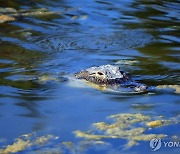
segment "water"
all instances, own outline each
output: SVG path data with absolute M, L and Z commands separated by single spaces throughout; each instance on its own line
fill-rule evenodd
M 134 79 L 149 86 L 155 87 L 161 85 L 179 85 L 179 59 L 179 46 L 180 40 L 179 36 L 180 2 L 179 0 L 146 1 L 142 0 L 111 1 L 103 0 L 90 0 L 82 1 L 78 0 L 74 1 L 70 0 L 64 1 L 56 0 L 52 1 L 48 0 L 35 0 L 30 2 L 26 1 L 20 2 L 1 2 L 2 7 L 13 7 L 17 9 L 27 9 L 46 8 L 50 11 L 62 11 L 57 15 L 49 15 L 38 17 L 30 17 L 30 16 L 18 18 L 15 22 L 0 24 L 0 140 L 0 147 L 5 148 L 7 144 L 12 144 L 16 138 L 24 134 L 35 132 L 37 136 L 52 134 L 59 137 L 58 141 L 53 141 L 45 147 L 34 147 L 25 148 L 22 153 L 32 153 L 38 150 L 44 151 L 45 148 L 52 149 L 60 143 L 67 141 L 73 143 L 77 148 L 80 142 L 85 140 L 76 137 L 73 131 L 77 130 L 86 131 L 91 129 L 91 124 L 95 122 L 106 121 L 106 117 L 113 114 L 124 113 L 141 113 L 145 115 L 158 116 L 162 114 L 166 119 L 180 115 L 179 104 L 180 106 L 179 95 L 172 90 L 164 90 L 152 93 L 139 95 L 119 95 L 111 93 L 105 93 L 96 89 L 84 87 L 78 87 L 69 81 L 49 81 L 43 82 L 36 79 L 40 76 L 49 76 L 57 78 L 64 74 L 70 75 L 82 69 L 93 66 L 97 66 L 105 64 L 119 64 L 122 69 L 130 73 Z M 128 141 L 122 139 L 105 139 L 109 146 L 105 146 L 105 148 L 99 148 L 91 145 L 87 146 L 83 152 L 78 151 L 77 153 L 121 153 L 123 152 L 150 153 L 149 142 L 145 141 L 140 141 L 139 145 L 124 150 L 123 145 Z M 170 137 L 174 135 L 179 136 L 179 124 L 160 127 L 151 130 L 156 134 L 165 133 Z M 177 153 L 178 149 L 161 149 L 163 152 L 168 151 Z

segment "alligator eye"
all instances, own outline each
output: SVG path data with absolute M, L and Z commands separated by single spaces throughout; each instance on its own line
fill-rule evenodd
M 88 75 L 94 75 L 96 73 L 91 73 Z
M 99 75 L 103 75 L 103 73 L 99 72 L 98 73 Z

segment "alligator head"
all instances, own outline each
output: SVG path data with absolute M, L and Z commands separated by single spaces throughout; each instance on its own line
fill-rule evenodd
M 75 76 L 78 79 L 83 79 L 92 83 L 97 84 L 95 85 L 105 86 L 109 88 L 117 89 L 120 87 L 125 87 L 130 89 L 135 92 L 143 92 L 147 91 L 147 86 L 136 82 L 132 80 L 128 74 L 121 70 L 119 66 L 109 65 L 101 65 L 103 66 L 95 67 L 91 67 L 76 73 Z

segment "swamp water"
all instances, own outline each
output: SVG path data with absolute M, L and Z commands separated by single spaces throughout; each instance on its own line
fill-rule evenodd
M 4 154 L 13 153 L 25 153 L 29 154 L 40 153 L 110 153 L 114 154 L 123 153 L 152 153 L 148 142 L 153 138 L 157 137 L 165 141 L 180 141 L 179 123 L 180 117 L 179 81 L 180 41 L 179 35 L 180 25 L 180 0 L 163 0 L 159 1 L 151 0 L 131 0 L 121 1 L 95 0 L 77 1 L 69 0 L 65 1 L 59 0 L 49 1 L 51 0 L 15 1 L 6 1 L 0 0 L 0 14 L 10 16 L 14 18 L 12 22 L 6 22 L 0 23 L 0 153 Z M 78 86 L 76 82 L 61 80 L 61 76 L 66 75 L 67 76 L 86 68 L 93 66 L 105 65 L 106 64 L 114 64 L 118 65 L 125 71 L 130 73 L 133 79 L 154 88 L 158 88 L 159 90 L 145 94 L 135 95 L 108 93 L 89 87 Z M 180 148 L 167 148 L 163 147 L 157 152 L 162 153 L 178 153 Z M 15 9 L 4 10 L 8 7 Z

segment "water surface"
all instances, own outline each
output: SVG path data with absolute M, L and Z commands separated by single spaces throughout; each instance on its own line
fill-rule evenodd
M 13 22 L 0 24 L 0 140 L 0 145 L 3 149 L 6 145 L 14 143 L 14 139 L 24 134 L 35 132 L 39 135 L 52 134 L 59 137 L 58 141 L 47 147 L 50 149 L 58 143 L 67 141 L 72 142 L 76 145 L 84 139 L 76 137 L 73 131 L 78 130 L 87 131 L 93 122 L 105 121 L 106 117 L 113 114 L 124 113 L 141 113 L 145 115 L 156 116 L 161 115 L 167 118 L 175 117 L 180 114 L 179 106 L 180 104 L 179 95 L 172 90 L 163 90 L 160 92 L 138 95 L 117 95 L 110 93 L 104 93 L 96 89 L 90 88 L 80 88 L 75 86 L 71 83 L 63 81 L 53 81 L 41 82 L 36 79 L 40 76 L 51 76 L 58 77 L 64 74 L 69 75 L 88 67 L 106 64 L 118 64 L 124 70 L 130 73 L 134 79 L 149 86 L 155 87 L 159 85 L 179 85 L 179 65 L 180 58 L 179 56 L 180 44 L 179 31 L 180 5 L 179 0 L 163 0 L 159 1 L 129 0 L 124 1 L 90 0 L 82 1 L 78 0 L 74 1 L 70 0 L 56 0 L 52 1 L 48 0 L 35 0 L 30 2 L 26 1 L 21 2 L 7 3 L 3 2 L 1 7 L 13 7 L 17 9 L 27 9 L 46 8 L 50 11 L 62 11 L 57 15 L 34 17 L 22 17 Z M 123 152 L 150 153 L 149 142 L 140 141 L 139 145 L 124 150 L 123 146 L 127 141 L 123 139 L 107 139 L 106 142 L 112 146 L 102 148 L 98 148 L 91 146 L 84 149 L 83 153 L 119 153 Z M 158 127 L 151 131 L 156 134 L 161 133 L 166 134 L 170 137 L 174 135 L 179 136 L 179 124 L 162 127 Z M 25 149 L 24 153 L 30 153 L 37 150 L 42 150 L 36 147 Z M 159 152 L 167 151 L 177 153 L 177 149 L 164 149 Z

